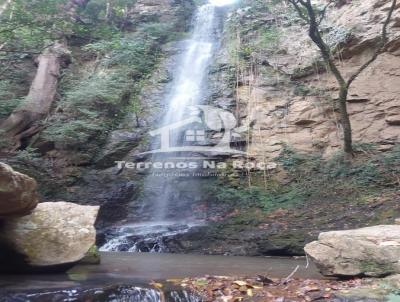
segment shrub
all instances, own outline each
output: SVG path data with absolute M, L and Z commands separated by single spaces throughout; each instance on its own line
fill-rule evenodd
M 6 117 L 21 103 L 22 99 L 17 97 L 17 95 L 13 92 L 17 89 L 15 84 L 9 81 L 0 81 L 0 118 L 5 117 Z
M 268 26 L 270 27 L 263 26 L 258 32 L 259 36 L 259 40 L 258 47 L 269 50 L 277 50 L 279 43 L 281 35 L 280 29 L 276 26 Z
M 257 208 L 266 211 L 270 211 L 280 208 L 286 208 L 298 206 L 307 199 L 322 200 L 334 200 L 338 198 L 354 202 L 364 200 L 363 197 L 381 193 L 383 187 L 395 188 L 399 185 L 400 163 L 400 144 L 390 151 L 383 153 L 376 152 L 365 156 L 360 155 L 350 164 L 345 160 L 342 151 L 329 160 L 324 160 L 318 155 L 311 155 L 298 152 L 286 145 L 277 160 L 288 173 L 290 181 L 284 184 L 275 183 L 269 179 L 265 185 L 247 185 L 247 177 L 235 182 L 235 187 L 230 179 L 224 180 L 214 186 L 211 193 L 216 202 L 227 204 L 233 207 L 246 208 Z M 262 175 L 252 174 L 252 183 L 255 184 Z M 368 145 L 371 151 L 375 149 Z
M 306 194 L 296 188 L 280 188 L 277 190 L 273 188 L 264 188 L 256 186 L 244 187 L 231 187 L 218 184 L 211 190 L 216 202 L 220 202 L 228 204 L 234 207 L 247 208 L 259 208 L 268 211 L 274 210 L 280 208 L 286 208 L 297 204 L 303 201 Z
M 66 92 L 64 99 L 62 102 L 63 105 L 76 108 L 77 110 L 81 110 L 83 108 L 97 108 L 103 104 L 116 105 L 120 102 L 121 98 L 131 84 L 127 75 L 123 73 L 115 72 L 108 70 L 106 70 L 88 78 L 72 84 L 75 87 Z
M 17 152 L 15 159 L 24 162 L 34 162 L 39 160 L 40 156 L 40 154 L 37 149 L 29 147 L 28 147 L 25 149 Z
M 56 122 L 47 128 L 43 131 L 43 135 L 46 139 L 62 146 L 68 147 L 73 145 L 78 146 L 87 142 L 90 138 L 95 137 L 98 139 L 97 135 L 102 133 L 106 131 L 106 127 L 100 124 L 98 120 L 73 120 L 65 122 L 63 121 Z

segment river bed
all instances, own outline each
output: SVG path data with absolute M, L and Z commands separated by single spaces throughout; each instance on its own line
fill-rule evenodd
M 144 302 L 161 301 L 179 301 L 183 302 L 200 301 L 195 295 L 183 289 L 168 285 L 167 279 L 173 279 L 191 277 L 201 277 L 206 275 L 251 276 L 262 275 L 271 278 L 285 278 L 298 267 L 295 277 L 321 279 L 322 277 L 311 262 L 306 269 L 306 258 L 252 257 L 189 255 L 150 253 L 134 253 L 106 252 L 101 254 L 103 262 L 99 265 L 78 265 L 69 270 L 66 274 L 48 275 L 24 275 L 0 276 L 0 302 L 19 301 L 37 301 L 41 302 L 52 301 L 140 301 Z M 154 281 L 166 284 L 162 289 L 153 286 Z

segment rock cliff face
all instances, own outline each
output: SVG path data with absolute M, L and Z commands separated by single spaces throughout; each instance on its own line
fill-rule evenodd
M 210 226 L 178 237 L 180 251 L 245 255 L 301 254 L 305 244 L 316 238 L 321 230 L 347 229 L 392 222 L 399 210 L 396 205 L 398 194 L 386 191 L 383 187 L 392 188 L 392 181 L 386 180 L 377 186 L 378 192 L 370 194 L 366 188 L 375 186 L 375 181 L 363 181 L 359 184 L 354 183 L 350 175 L 362 174 L 366 166 L 377 172 L 381 164 L 370 164 L 375 161 L 366 150 L 371 150 L 380 156 L 386 156 L 398 148 L 400 133 L 398 118 L 400 108 L 399 89 L 400 45 L 399 4 L 389 25 L 389 43 L 387 48 L 371 66 L 361 74 L 351 87 L 348 103 L 356 150 L 365 152 L 365 156 L 358 154 L 351 172 L 334 160 L 342 147 L 342 130 L 336 102 L 338 91 L 335 80 L 323 65 L 318 50 L 307 35 L 307 26 L 298 21 L 297 14 L 286 6 L 281 6 L 275 1 L 249 1 L 243 0 L 230 14 L 226 24 L 223 45 L 210 72 L 211 86 L 209 97 L 210 104 L 234 112 L 244 126 L 249 126 L 249 131 L 237 143 L 248 148 L 250 158 L 278 162 L 279 173 L 264 173 L 261 186 L 255 173 L 239 185 L 238 176 L 222 180 L 223 185 L 231 186 L 231 192 L 220 188 L 221 200 L 228 207 L 229 194 L 234 190 L 232 212 L 227 215 L 220 209 L 210 211 L 209 216 L 225 217 L 220 222 L 210 223 Z M 336 55 L 336 63 L 347 78 L 370 57 L 376 47 L 389 6 L 389 1 L 372 0 L 363 2 L 349 1 L 340 6 L 329 8 L 323 27 L 325 34 Z M 261 196 L 253 197 L 243 194 L 249 185 L 265 187 L 267 200 Z M 311 160 L 309 170 L 298 167 L 299 163 L 308 161 L 300 153 L 330 162 L 334 169 Z M 298 151 L 294 157 L 283 157 L 288 146 Z M 390 167 L 397 169 L 399 162 L 392 157 Z M 281 209 L 262 212 L 272 204 Z M 358 171 L 356 161 L 363 162 Z
M 193 10 L 193 5 L 192 1 L 178 0 L 175 1 L 171 0 L 138 0 L 135 5 L 130 11 L 129 13 L 132 17 L 134 24 L 138 24 L 148 22 L 153 22 L 155 21 L 166 24 L 174 23 L 174 27 L 179 30 L 186 29 L 188 25 L 190 25 L 191 14 Z
M 274 158 L 281 152 L 284 145 L 288 144 L 301 151 L 322 153 L 326 157 L 330 157 L 341 148 L 341 126 L 334 100 L 338 98 L 338 89 L 333 77 L 321 64 L 319 53 L 307 34 L 307 27 L 294 20 L 296 14 L 288 12 L 288 7 L 280 6 L 271 6 L 270 10 L 257 10 L 255 2 L 245 1 L 242 7 L 231 15 L 231 23 L 244 25 L 245 29 L 236 30 L 227 43 L 244 56 L 247 64 L 237 76 L 238 87 L 237 92 L 238 109 L 243 123 L 252 125 L 249 140 L 249 150 L 252 155 L 259 158 Z M 400 89 L 400 29 L 399 25 L 400 11 L 399 5 L 389 26 L 389 45 L 386 50 L 355 82 L 351 88 L 348 105 L 356 144 L 375 144 L 379 150 L 385 151 L 390 149 L 400 140 L 400 129 L 399 125 L 400 103 L 399 97 Z M 361 2 L 351 1 L 343 6 L 328 9 L 326 20 L 323 25 L 328 42 L 336 49 L 337 62 L 343 74 L 347 77 L 369 59 L 379 39 L 389 6 L 391 1 L 370 0 Z

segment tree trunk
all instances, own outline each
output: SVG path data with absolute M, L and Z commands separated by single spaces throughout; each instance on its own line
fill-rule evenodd
M 113 5 L 112 1 L 107 1 L 106 10 L 106 16 L 105 16 L 108 23 L 112 23 L 113 13 Z
M 0 16 L 4 13 L 10 4 L 11 4 L 12 0 L 6 0 L 5 3 L 0 6 Z
M 38 122 L 47 116 L 56 97 L 57 87 L 61 67 L 68 63 L 69 59 L 69 53 L 64 44 L 56 42 L 54 45 L 46 49 L 38 58 L 38 69 L 25 101 L 20 106 L 16 108 L 8 118 L 0 124 L 0 129 L 11 141 L 13 145 L 12 149 L 20 148 L 21 140 L 31 136 L 37 132 L 39 128 Z
M 85 8 L 89 2 L 91 0 L 71 0 L 66 4 L 65 9 L 67 13 L 74 21 L 81 22 L 81 20 L 78 14 L 77 13 L 78 8 Z
M 344 150 L 345 154 L 349 156 L 349 157 L 353 155 L 352 138 L 352 132 L 351 123 L 348 112 L 347 107 L 348 88 L 346 86 L 342 86 L 340 89 L 339 98 L 339 102 L 340 118 L 343 130 L 343 136 Z
M 352 131 L 350 118 L 348 114 L 347 105 L 348 89 L 348 85 L 345 80 L 340 71 L 337 67 L 335 63 L 330 49 L 323 39 L 321 35 L 315 15 L 315 13 L 310 1 L 308 0 L 306 6 L 310 20 L 309 21 L 310 26 L 309 29 L 309 36 L 318 47 L 319 48 L 324 61 L 327 65 L 334 76 L 339 86 L 340 91 L 339 94 L 339 104 L 340 118 L 343 130 L 343 149 L 345 153 L 346 158 L 349 159 L 353 156 L 352 137 Z

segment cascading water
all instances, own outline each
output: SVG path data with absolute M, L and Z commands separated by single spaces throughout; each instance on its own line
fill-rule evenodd
M 148 215 L 142 215 L 140 223 L 127 225 L 113 230 L 107 234 L 106 239 L 107 243 L 100 249 L 104 251 L 137 251 L 156 252 L 165 251 L 163 241 L 177 234 L 186 232 L 193 226 L 203 224 L 201 217 L 188 211 L 190 203 L 195 203 L 197 198 L 201 195 L 200 181 L 183 180 L 179 177 L 162 177 L 154 175 L 154 171 L 150 171 L 144 182 L 143 190 L 141 196 L 141 203 L 144 207 L 139 211 Z M 166 113 L 160 127 L 180 122 L 187 112 L 187 107 L 204 103 L 204 91 L 207 91 L 207 81 L 208 69 L 210 65 L 218 43 L 218 35 L 220 31 L 217 15 L 217 7 L 233 3 L 235 0 L 209 0 L 209 3 L 200 6 L 194 19 L 192 38 L 186 42 L 183 53 L 177 65 L 170 93 L 166 97 Z M 179 135 L 172 135 L 168 139 L 168 143 L 172 146 L 178 145 L 183 137 Z M 162 154 L 155 154 L 152 159 L 164 161 L 172 159 L 174 155 Z M 171 211 L 179 212 L 180 221 L 176 221 L 176 217 L 170 217 Z
M 215 12 L 216 6 L 208 3 L 199 8 L 194 23 L 194 29 L 192 37 L 187 43 L 187 48 L 176 71 L 176 76 L 171 93 L 167 98 L 168 109 L 163 121 L 162 126 L 169 125 L 182 120 L 189 105 L 201 104 L 202 100 L 203 92 L 206 88 L 205 80 L 215 46 L 216 41 Z M 157 183 L 163 187 L 163 194 L 158 195 L 156 199 L 156 205 L 152 221 L 163 221 L 166 219 L 169 203 L 173 201 L 176 186 L 174 181 L 171 177 L 154 179 L 154 176 L 148 179 L 152 184 Z M 172 147 L 179 143 L 180 137 L 172 135 L 169 142 Z M 161 157 L 164 160 L 168 160 L 171 155 L 165 154 L 160 156 L 154 156 L 153 159 Z

